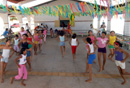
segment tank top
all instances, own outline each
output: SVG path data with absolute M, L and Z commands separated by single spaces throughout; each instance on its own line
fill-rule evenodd
M 3 51 L 2 56 L 8 58 L 10 54 L 10 49 L 3 49 Z
M 87 44 L 86 47 L 88 53 L 88 49 L 87 47 L 88 45 L 90 49 L 90 53 L 94 53 L 94 48 L 93 44 Z
M 34 34 L 34 37 L 35 41 L 39 41 L 39 36 L 35 36 Z
M 60 42 L 64 42 L 65 40 L 65 36 L 59 36 L 60 40 Z
M 22 48 L 28 49 L 28 43 L 26 42 L 23 43 L 22 41 Z
M 27 56 L 22 54 L 22 58 L 19 59 L 19 65 L 22 65 L 26 63 L 27 62 L 26 58 Z
M 123 59 L 123 53 L 115 50 L 115 60 L 120 61 L 124 60 Z
M 15 40 L 17 39 L 14 38 L 15 45 L 18 45 L 19 41 L 19 39 Z
M 95 39 L 94 35 L 93 37 L 90 36 L 89 38 L 91 39 L 92 43 L 93 43 Z
M 116 40 L 116 36 L 109 36 L 109 43 L 112 45 L 114 45 L 114 43 Z
M 77 39 L 75 38 L 74 40 L 72 37 L 71 44 L 73 46 L 77 46 Z

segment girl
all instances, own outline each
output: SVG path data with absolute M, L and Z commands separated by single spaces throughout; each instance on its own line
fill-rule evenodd
M 26 56 L 27 52 L 25 48 L 22 48 L 21 50 L 21 54 L 17 59 L 16 57 L 15 62 L 18 68 L 18 75 L 14 77 L 11 78 L 11 84 L 13 84 L 14 79 L 16 80 L 20 80 L 23 76 L 22 82 L 21 80 L 21 85 L 26 86 L 26 84 L 24 84 L 24 80 L 28 79 L 27 78 L 27 72 L 26 65 L 27 59 L 26 61 L 27 54 Z M 19 60 L 19 64 L 18 62 Z
M 115 49 L 114 44 L 114 43 L 117 39 L 116 35 L 115 37 L 115 32 L 113 31 L 111 31 L 109 37 L 108 35 L 109 43 L 108 47 L 110 50 L 110 54 L 108 55 L 108 59 L 109 59 L 114 62 L 114 60 L 112 59 L 114 55 L 114 49 L 115 51 L 114 47 Z
M 32 34 L 28 31 L 27 33 L 28 37 L 27 40 L 33 43 L 33 38 Z M 29 43 L 28 48 L 31 49 L 31 62 L 33 58 L 33 48 L 32 50 L 33 47 L 31 46 L 34 46 Z
M 88 37 L 91 38 L 93 44 L 94 43 L 95 43 L 96 38 L 93 34 L 92 30 L 89 30 L 88 33 L 89 34 Z
M 75 58 L 76 50 L 76 49 L 79 45 L 79 41 L 76 37 L 76 36 L 75 32 L 72 36 L 72 38 L 69 42 L 69 43 L 71 46 L 73 58 L 74 61 L 76 57 Z
M 53 29 L 51 27 L 50 30 L 51 38 L 55 37 L 54 36 Z
M 25 28 L 21 27 L 21 31 L 19 33 L 20 38 L 22 39 L 23 38 L 22 35 L 28 33 L 23 29 Z
M 115 56 L 115 62 L 118 69 L 122 78 L 123 78 L 124 82 L 122 82 L 122 84 L 123 86 L 126 82 L 127 84 L 126 77 L 125 79 L 124 75 L 130 75 L 130 73 L 126 72 L 125 69 L 125 61 L 128 59 L 129 55 L 128 53 L 121 48 L 122 46 L 122 44 L 118 41 L 117 40 L 114 44 L 115 50 L 115 54 L 114 52 Z M 126 56 L 123 60 L 123 54 L 127 55 Z
M 28 35 L 26 34 L 23 35 L 23 40 L 20 41 L 18 45 L 20 49 L 20 45 L 21 45 L 23 49 L 24 47 L 27 51 L 27 62 L 29 66 L 29 71 L 31 71 L 31 65 L 30 61 L 31 51 L 31 47 L 30 50 L 28 46 L 29 44 L 33 45 L 33 43 L 28 40 L 27 39 Z
M 87 50 L 88 54 L 87 52 L 88 56 L 88 59 L 87 66 L 89 69 L 89 79 L 85 81 L 88 82 L 92 82 L 92 66 L 93 62 L 96 57 L 95 53 L 97 48 L 96 45 L 92 44 L 92 40 L 90 38 L 86 38 L 85 44 L 86 43 L 87 44 L 86 48 L 87 46 Z
M 3 75 L 5 72 L 8 61 L 13 55 L 15 51 L 14 50 L 11 46 L 11 40 L 7 39 L 9 40 L 6 40 L 6 45 L 1 46 L 0 49 L 3 49 L 3 52 L 1 58 L 0 56 L 1 62 L 1 83 L 3 83 L 4 82 Z M 10 56 L 10 51 L 13 50 L 12 54 Z
M 63 52 L 63 48 L 64 50 L 64 55 L 65 53 L 65 41 L 67 41 L 67 37 L 64 35 L 64 31 L 60 31 L 60 35 L 57 37 L 57 41 L 58 39 L 60 43 L 60 46 L 62 57 L 64 57 Z
M 37 50 L 39 39 L 40 41 L 38 31 L 35 30 L 33 37 L 34 37 L 34 54 L 37 55 Z
M 43 40 L 42 42 L 43 39 L 43 35 L 42 31 L 39 31 L 39 45 L 38 43 L 39 47 L 39 51 L 43 51 L 41 50 L 42 44 Z
M 45 27 L 43 32 L 44 38 L 44 43 L 46 43 L 47 31 L 47 29 Z
M 15 35 L 14 42 L 14 49 L 16 53 L 17 56 L 19 52 L 20 51 L 18 46 L 19 40 L 20 42 L 18 35 Z
M 108 38 L 106 36 L 106 32 L 102 32 L 101 37 L 98 37 L 96 41 L 98 41 L 98 56 L 99 68 L 100 66 L 99 72 L 100 72 L 105 69 L 104 68 L 106 61 L 106 46 L 108 43 Z M 103 66 L 101 66 L 101 54 L 103 54 Z

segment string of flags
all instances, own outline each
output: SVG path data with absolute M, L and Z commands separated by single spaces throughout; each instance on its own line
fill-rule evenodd
M 23 7 L 19 6 L 17 9 L 17 7 L 12 5 L 12 6 L 5 5 L 5 6 L 1 4 L 0 7 L 1 5 L 2 10 L 9 14 L 16 12 L 14 13 L 17 14 L 21 14 L 25 16 L 28 15 L 41 15 L 46 14 L 44 15 L 54 16 L 58 17 L 61 16 L 65 18 L 70 18 L 71 22 L 72 25 L 75 17 L 76 16 L 92 16 L 94 18 L 96 16 L 100 19 L 101 16 L 109 17 L 110 20 L 114 15 L 114 17 L 118 17 L 118 14 L 123 14 L 124 19 L 126 17 L 124 16 L 130 17 L 130 5 L 129 3 L 124 5 L 123 7 L 124 2 L 122 5 L 111 6 L 110 1 L 108 0 L 100 0 L 100 5 L 102 1 L 105 4 L 104 2 L 106 2 L 107 5 L 108 6 L 103 9 L 101 5 L 99 6 L 96 1 L 97 0 L 95 0 L 95 4 L 92 4 L 88 2 L 86 3 L 87 2 L 82 2 L 78 3 L 78 2 L 74 4 L 74 2 L 72 5 L 72 3 L 65 5 L 48 6 L 33 7 L 31 8 Z M 90 9 L 90 5 L 92 8 L 94 9 Z

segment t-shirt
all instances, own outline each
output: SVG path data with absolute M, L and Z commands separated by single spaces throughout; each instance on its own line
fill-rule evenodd
M 7 36 L 9 33 L 10 32 L 6 31 L 3 33 L 3 36 Z
M 16 40 L 14 37 L 15 45 L 18 45 L 19 41 L 19 39 Z
M 98 46 L 99 48 L 103 48 L 107 46 L 106 45 L 108 38 L 104 38 L 104 39 L 100 37 L 96 39 L 98 40 Z

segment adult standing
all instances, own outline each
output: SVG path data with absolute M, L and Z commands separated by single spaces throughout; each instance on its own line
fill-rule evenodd
M 23 39 L 23 34 L 27 34 L 27 30 L 26 32 L 23 27 L 21 27 L 21 31 L 19 33 L 20 38 Z
M 8 33 L 8 28 L 6 28 L 6 29 L 2 35 L 6 38 L 7 36 L 8 38 L 9 31 Z
M 26 23 L 25 30 L 30 31 L 30 27 L 29 27 L 28 23 Z

